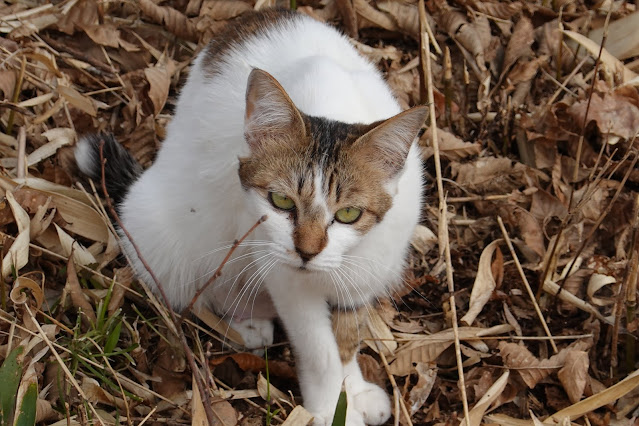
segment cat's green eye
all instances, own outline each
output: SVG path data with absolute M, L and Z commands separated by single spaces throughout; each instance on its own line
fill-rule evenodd
M 278 193 L 270 192 L 269 195 L 271 201 L 274 206 L 282 210 L 291 210 L 295 208 L 295 204 L 292 199 L 282 194 Z
M 348 208 L 343 208 L 339 210 L 335 213 L 335 218 L 338 222 L 346 224 L 354 223 L 356 221 L 361 217 L 362 210 L 354 207 L 346 207 Z

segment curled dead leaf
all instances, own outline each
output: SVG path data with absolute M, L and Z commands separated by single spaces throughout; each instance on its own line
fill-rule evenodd
M 10 293 L 10 297 L 13 303 L 17 305 L 22 304 L 27 302 L 28 298 L 24 291 L 28 291 L 35 300 L 35 308 L 40 309 L 44 300 L 44 294 L 40 285 L 33 280 L 24 276 L 19 276 L 16 280 Z
M 588 296 L 590 300 L 594 305 L 601 306 L 611 305 L 616 302 L 614 297 L 606 298 L 594 296 L 598 291 L 604 287 L 616 283 L 616 278 L 612 277 L 612 276 L 595 273 L 592 274 L 588 283 L 587 292 Z
M 8 201 L 18 227 L 18 235 L 4 257 L 2 263 L 2 279 L 9 277 L 15 270 L 16 274 L 21 268 L 27 264 L 29 256 L 30 230 L 30 219 L 27 213 L 18 203 L 15 198 L 12 191 L 6 191 L 5 195 Z
M 482 252 L 479 262 L 478 269 L 471 293 L 468 311 L 460 320 L 467 325 L 471 325 L 474 321 L 490 298 L 496 286 L 496 282 L 491 268 L 493 255 L 499 251 L 499 244 L 503 241 L 501 239 L 491 242 Z

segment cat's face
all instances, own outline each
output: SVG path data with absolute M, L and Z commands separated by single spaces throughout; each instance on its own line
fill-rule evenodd
M 239 177 L 258 216 L 267 214 L 268 220 L 263 225 L 273 243 L 271 247 L 280 261 L 293 267 L 313 271 L 331 270 L 340 266 L 344 255 L 359 243 L 369 230 L 382 221 L 393 203 L 398 178 L 401 174 L 408 151 L 425 117 L 426 109 L 421 107 L 403 113 L 386 121 L 369 125 L 347 124 L 303 115 L 295 107 L 280 85 L 267 73 L 255 69 L 248 80 L 245 135 L 251 150 L 251 155 L 240 159 Z

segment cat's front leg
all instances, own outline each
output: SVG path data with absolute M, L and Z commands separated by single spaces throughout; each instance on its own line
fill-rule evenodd
M 347 396 L 348 407 L 347 416 L 347 423 L 359 423 L 364 422 L 369 425 L 381 425 L 390 417 L 391 411 L 390 400 L 385 390 L 374 384 L 366 381 L 363 377 L 357 359 L 361 340 L 360 331 L 367 320 L 367 310 L 372 308 L 362 307 L 358 309 L 334 310 L 332 314 L 332 323 L 334 335 L 338 345 L 341 361 L 343 365 L 344 385 Z
M 343 381 L 343 369 L 337 344 L 332 329 L 330 309 L 322 296 L 314 293 L 312 289 L 301 289 L 295 286 L 288 287 L 280 283 L 269 287 L 271 295 L 294 351 L 299 381 L 305 408 L 315 416 L 314 425 L 319 426 L 331 425 Z M 349 421 L 348 426 L 364 425 L 363 421 L 353 423 Z

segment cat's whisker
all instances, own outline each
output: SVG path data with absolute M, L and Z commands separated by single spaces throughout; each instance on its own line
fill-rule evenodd
M 252 320 L 253 316 L 255 302 L 257 298 L 260 293 L 260 289 L 266 278 L 271 271 L 279 262 L 278 258 L 274 258 L 273 261 L 269 267 L 262 274 L 261 280 L 257 286 L 255 293 L 254 291 L 253 300 L 251 306 L 250 317 Z M 251 294 L 250 293 L 249 296 L 249 300 L 251 296 Z
M 234 287 L 239 279 L 243 276 L 244 272 L 248 269 L 259 263 L 260 261 L 264 260 L 264 263 L 267 263 L 271 257 L 276 256 L 272 253 L 268 253 L 257 258 L 247 264 L 235 277 L 230 287 Z M 226 315 L 228 311 L 236 302 L 239 303 L 238 297 L 239 299 L 244 288 L 234 299 L 229 306 L 229 309 L 223 314 Z M 227 302 L 231 292 L 228 292 L 221 306 L 227 306 Z M 258 270 L 264 264 L 258 265 L 256 269 Z M 249 285 L 247 284 L 250 279 L 246 281 L 245 285 Z M 253 275 L 257 272 L 255 271 Z M 230 279 L 226 281 L 230 281 L 231 277 Z
M 186 287 L 194 284 L 194 283 L 208 280 L 215 272 L 219 266 L 217 266 L 202 275 L 197 277 L 190 281 L 183 284 L 182 285 Z M 233 258 L 227 261 L 225 265 L 228 265 L 240 260 L 242 260 L 248 257 L 258 254 L 270 252 L 270 250 L 257 250 L 249 252 L 237 257 L 238 258 Z M 226 281 L 225 282 L 220 285 L 225 285 Z
M 236 313 L 239 306 L 244 297 L 254 284 L 259 276 L 262 270 L 266 269 L 275 260 L 271 254 L 268 259 L 263 262 L 251 275 L 244 283 L 243 287 L 224 314 L 226 316 L 230 310 L 231 307 L 235 306 L 231 315 L 230 316 L 231 319 L 236 317 L 235 313 Z M 245 302 L 244 310 L 248 305 L 248 298 Z
M 195 258 L 192 262 L 196 262 L 207 257 L 224 250 L 230 250 L 235 244 L 235 242 L 225 242 L 222 244 L 226 243 L 225 245 L 212 250 L 201 254 L 199 257 Z M 248 241 L 244 241 L 238 244 L 237 247 L 243 247 L 266 246 L 272 246 L 277 244 L 271 241 L 251 240 Z

